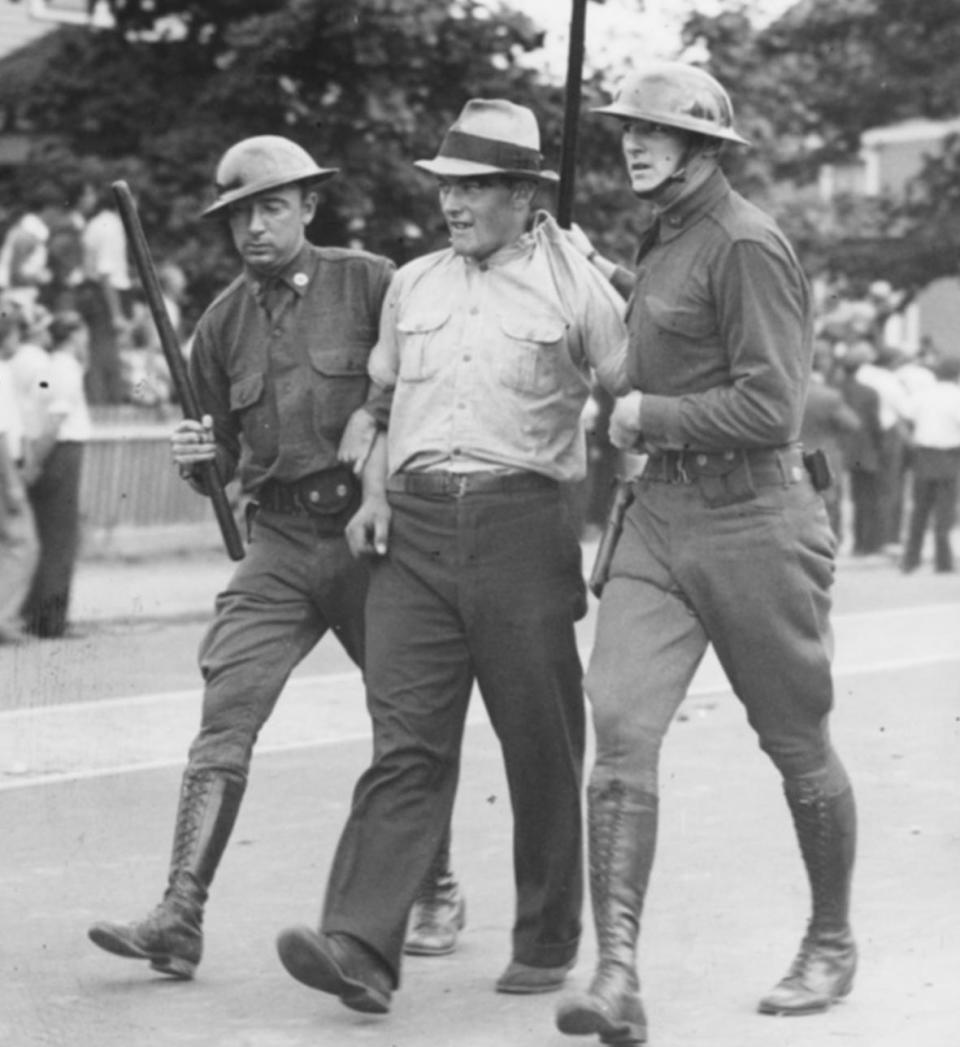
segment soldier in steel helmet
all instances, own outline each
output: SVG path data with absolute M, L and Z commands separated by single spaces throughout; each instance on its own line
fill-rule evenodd
M 605 1043 L 640 1044 L 647 1038 L 635 958 L 641 913 L 654 854 L 658 819 L 658 764 L 662 742 L 708 644 L 712 644 L 760 744 L 780 773 L 812 893 L 812 915 L 789 973 L 758 1005 L 764 1014 L 797 1015 L 825 1010 L 852 988 L 857 956 L 848 917 L 856 828 L 854 793 L 827 729 L 833 698 L 830 613 L 835 548 L 820 490 L 826 481 L 816 457 L 804 453 L 797 440 L 812 357 L 810 292 L 793 250 L 774 221 L 731 189 L 718 163 L 726 143 L 741 144 L 726 91 L 709 75 L 685 64 L 652 63 L 627 77 L 612 103 L 597 111 L 619 121 L 628 176 L 635 194 L 652 205 L 657 220 L 639 248 L 635 278 L 627 282 L 609 261 L 593 255 L 604 274 L 630 290 L 628 367 L 633 390 L 614 407 L 610 429 L 615 445 L 647 454 L 603 590 L 593 650 L 585 680 L 596 732 L 596 755 L 588 790 L 591 892 L 600 956 L 589 988 L 562 1000 L 555 1019 L 565 1034 L 598 1034 Z
M 90 939 L 110 953 L 149 961 L 152 969 L 179 979 L 191 979 L 202 954 L 202 917 L 208 890 L 239 811 L 255 741 L 293 669 L 329 630 L 358 666 L 363 664 L 367 566 L 350 555 L 343 528 L 359 504 L 358 480 L 338 458 L 349 417 L 368 397 L 367 359 L 376 338 L 379 313 L 395 267 L 387 259 L 358 250 L 317 247 L 307 241 L 305 232 L 317 209 L 317 186 L 337 173 L 335 169 L 320 168 L 303 148 L 286 138 L 268 135 L 244 139 L 225 152 L 216 172 L 216 200 L 203 214 L 225 219 L 244 267 L 240 276 L 211 304 L 198 323 L 189 366 L 205 419 L 181 421 L 172 435 L 172 455 L 184 478 L 199 488 L 197 465 L 215 460 L 225 480 L 236 477 L 250 501 L 248 551 L 217 601 L 215 617 L 200 646 L 199 660 L 204 682 L 202 720 L 183 775 L 168 883 L 160 905 L 142 921 L 127 925 L 99 922 L 90 929 Z

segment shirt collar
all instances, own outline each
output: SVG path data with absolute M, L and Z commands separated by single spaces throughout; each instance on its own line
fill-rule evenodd
M 731 192 L 730 187 L 721 169 L 714 169 L 706 179 L 682 194 L 661 212 L 659 221 L 660 227 L 659 238 L 661 242 L 666 242 L 678 236 L 683 230 L 696 222 L 703 215 L 712 209 L 717 203 Z
M 310 244 L 305 241 L 298 253 L 278 272 L 267 277 L 248 269 L 245 274 L 248 284 L 255 295 L 260 293 L 268 283 L 284 284 L 299 297 L 303 296 L 314 276 L 315 268 L 311 254 Z
M 532 232 L 525 232 L 516 240 L 504 245 L 479 262 L 469 256 L 462 259 L 468 268 L 474 268 L 482 271 L 491 268 L 505 265 L 533 251 L 535 241 Z

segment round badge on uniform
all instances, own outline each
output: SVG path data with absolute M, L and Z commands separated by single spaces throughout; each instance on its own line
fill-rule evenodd
M 297 272 L 293 277 L 293 282 L 297 287 L 301 288 L 307 285 L 309 278 L 304 272 Z

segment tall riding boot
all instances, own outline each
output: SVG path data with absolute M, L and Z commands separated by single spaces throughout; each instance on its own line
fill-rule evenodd
M 655 850 L 658 814 L 658 796 L 628 787 L 622 781 L 614 780 L 599 786 L 590 785 L 588 792 L 590 886 L 598 949 L 598 965 L 589 988 L 562 1001 L 557 1010 L 556 1025 L 562 1032 L 573 1035 L 599 1034 L 602 1043 L 626 1046 L 646 1043 L 646 1018 L 639 992 L 639 980 L 636 968 L 636 952 L 641 913 Z
M 788 973 L 769 994 L 760 1001 L 758 1009 L 763 1014 L 799 1015 L 823 1011 L 851 991 L 857 964 L 857 951 L 849 924 L 849 898 L 856 843 L 856 812 L 853 794 L 848 784 L 837 795 L 829 795 L 820 783 L 804 779 L 785 782 L 785 793 L 794 822 L 811 889 L 812 915 L 798 953 Z
M 162 901 L 143 921 L 126 925 L 98 921 L 87 933 L 93 942 L 107 951 L 120 956 L 149 960 L 152 969 L 182 979 L 191 979 L 202 954 L 202 915 L 209 888 L 236 819 L 247 782 L 240 773 L 208 769 L 188 770 L 183 777 L 176 823 L 168 884 Z
M 435 956 L 449 954 L 455 949 L 459 932 L 466 924 L 466 904 L 451 868 L 450 851 L 451 835 L 448 827 L 418 892 L 410 913 L 404 951 L 407 955 Z

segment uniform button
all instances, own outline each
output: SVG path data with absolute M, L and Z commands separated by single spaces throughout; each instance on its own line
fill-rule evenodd
M 705 466 L 708 460 L 706 455 L 702 454 L 698 454 L 696 458 L 697 464 L 701 466 Z
M 474 306 L 470 308 L 469 313 L 471 315 L 478 315 L 480 310 L 478 306 Z
M 347 486 L 341 483 L 337 485 L 336 489 L 336 493 L 338 497 L 344 497 L 348 492 Z
M 725 461 L 732 461 L 735 455 L 733 451 L 726 451 L 723 456 Z
M 462 453 L 461 449 L 459 447 L 455 447 L 452 451 L 452 455 L 458 456 Z
M 471 354 L 467 353 L 468 354 L 464 354 L 463 359 L 464 362 L 470 362 L 472 358 Z
M 312 503 L 315 504 L 319 502 L 319 492 L 315 491 L 311 491 L 308 496 L 308 500 Z
M 292 280 L 295 286 L 302 288 L 306 286 L 308 282 L 308 276 L 302 272 L 298 272 L 292 276 Z

